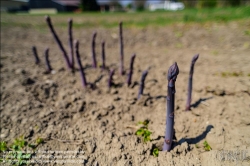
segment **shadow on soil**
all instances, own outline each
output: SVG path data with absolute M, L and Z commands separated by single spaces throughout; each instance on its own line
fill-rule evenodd
M 179 142 L 178 140 L 178 144 L 183 144 L 181 143 L 187 142 L 189 144 L 196 144 L 198 143 L 205 138 L 206 138 L 206 136 L 211 129 L 214 128 L 212 125 L 208 125 L 205 131 L 196 137 L 194 138 L 182 138 Z
M 214 97 L 210 97 L 206 98 L 201 98 L 193 104 L 192 103 L 191 107 L 196 108 L 203 102 L 207 100 L 211 99 Z

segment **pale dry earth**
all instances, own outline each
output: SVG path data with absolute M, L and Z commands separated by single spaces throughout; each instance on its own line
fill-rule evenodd
M 136 53 L 133 80 L 133 84 L 130 88 L 125 84 L 127 76 L 120 76 L 118 72 L 119 60 L 119 47 L 118 28 L 74 28 L 74 39 L 80 40 L 80 52 L 88 83 L 95 83 L 96 89 L 82 89 L 79 69 L 73 74 L 67 69 L 62 55 L 48 28 L 38 29 L 31 26 L 1 27 L 1 140 L 10 143 L 16 138 L 22 135 L 31 142 L 40 137 L 45 139 L 45 143 L 38 146 L 37 150 L 64 151 L 68 150 L 83 152 L 77 155 L 83 157 L 81 165 L 148 165 L 152 166 L 157 165 L 206 165 L 242 165 L 246 166 L 250 164 L 250 75 L 250 36 L 244 32 L 250 29 L 250 20 L 244 20 L 225 23 L 177 24 L 159 27 L 132 28 L 124 28 L 125 62 L 126 72 L 128 70 L 131 54 Z M 164 139 L 165 129 L 167 82 L 166 76 L 168 68 L 176 61 L 180 71 L 176 83 L 175 135 L 176 139 L 173 150 L 169 152 L 161 151 Z M 116 86 L 109 91 L 107 87 L 108 72 L 90 68 L 91 62 L 91 38 L 93 31 L 97 31 L 97 58 L 100 65 L 101 40 L 106 40 L 106 63 L 108 67 L 116 69 L 114 80 Z M 193 84 L 192 111 L 184 111 L 186 102 L 188 77 L 191 59 L 197 53 L 201 54 L 195 66 Z M 152 133 L 150 142 L 144 143 L 135 133 L 138 121 L 150 120 L 149 129 Z M 138 101 L 136 100 L 141 74 L 145 69 L 150 69 L 145 84 L 144 96 Z M 221 152 L 238 150 L 248 152 L 245 157 L 236 159 L 228 158 L 221 159 Z M 52 74 L 45 74 L 44 49 L 50 47 L 50 57 L 52 68 L 56 71 Z M 56 30 L 66 49 L 69 50 L 67 28 L 54 27 Z M 34 44 L 37 48 L 42 63 L 35 66 L 31 48 Z M 213 149 L 210 151 L 205 151 L 202 144 L 206 140 Z M 160 150 L 158 158 L 152 155 L 152 151 L 157 146 Z M 41 19 L 35 21 L 45 21 L 41 15 Z M 53 22 L 57 19 L 52 17 Z M 55 152 L 54 156 L 60 155 Z

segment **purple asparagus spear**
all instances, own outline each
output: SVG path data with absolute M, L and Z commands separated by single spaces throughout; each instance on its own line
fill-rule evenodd
M 168 73 L 168 88 L 167 105 L 167 109 L 166 126 L 165 139 L 163 147 L 163 151 L 170 151 L 171 149 L 173 136 L 174 130 L 174 117 L 175 99 L 175 82 L 179 73 L 179 70 L 176 62 L 169 68 Z
M 39 64 L 40 62 L 40 60 L 38 56 L 36 47 L 34 45 L 32 48 L 33 54 L 35 58 L 35 64 Z
M 79 40 L 75 41 L 75 46 L 76 58 L 80 71 L 82 82 L 83 87 L 86 88 L 87 87 L 87 83 L 83 67 L 82 66 L 79 53 L 79 41 L 77 41 Z
M 119 23 L 119 28 L 120 42 L 120 74 L 123 75 L 124 73 L 124 53 L 123 38 L 123 33 L 122 26 L 122 22 Z
M 45 60 L 46 64 L 47 72 L 51 72 L 52 70 L 52 68 L 50 64 L 49 57 L 49 48 L 46 48 L 45 53 Z
M 58 45 L 63 54 L 64 57 L 68 68 L 71 69 L 72 67 L 69 60 L 68 56 L 62 44 L 55 31 L 51 22 L 51 20 L 49 16 L 46 16 L 45 18 L 48 25 L 52 34 Z
M 145 81 L 146 77 L 148 73 L 148 72 L 146 69 L 142 74 L 140 85 L 139 91 L 137 99 L 140 99 L 140 97 L 143 93 Z
M 131 57 L 130 64 L 130 70 L 128 76 L 127 82 L 128 86 L 130 86 L 132 78 L 133 72 L 133 68 L 134 60 L 136 56 L 134 53 Z
M 192 62 L 191 63 L 189 76 L 188 89 L 188 93 L 186 107 L 186 112 L 188 109 L 189 111 L 191 106 L 192 92 L 192 82 L 194 69 L 194 65 L 197 60 L 199 56 L 199 54 L 195 55 L 192 59 Z
M 95 41 L 97 34 L 97 32 L 94 32 L 92 38 L 92 56 L 93 62 L 92 66 L 95 68 L 97 68 L 96 54 L 95 49 Z
M 108 85 L 108 86 L 110 89 L 113 83 L 113 76 L 115 72 L 115 69 L 112 69 L 109 74 Z
M 104 70 L 106 68 L 105 63 L 105 41 L 103 41 L 102 44 L 102 70 Z
M 74 68 L 74 57 L 73 42 L 72 28 L 73 20 L 71 19 L 70 18 L 68 22 L 68 26 L 69 40 L 70 54 L 70 64 L 72 68 L 73 70 Z

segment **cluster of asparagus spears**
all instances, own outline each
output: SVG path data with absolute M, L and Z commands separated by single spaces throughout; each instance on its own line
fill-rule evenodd
M 175 99 L 175 95 L 176 91 L 175 88 L 175 84 L 179 70 L 177 63 L 176 62 L 169 68 L 167 77 L 168 83 L 167 108 L 166 126 L 165 139 L 163 147 L 163 151 L 170 151 L 172 147 L 172 142 L 174 134 L 174 117 Z M 65 60 L 67 66 L 70 70 L 74 72 L 75 67 L 74 66 L 74 53 L 75 51 L 76 61 L 80 70 L 80 73 L 83 87 L 86 88 L 88 84 L 85 74 L 83 66 L 82 67 L 79 51 L 79 41 L 77 40 L 73 43 L 72 27 L 73 21 L 72 19 L 69 19 L 68 24 L 68 31 L 69 37 L 70 57 L 68 55 L 55 31 L 49 16 L 45 17 L 48 26 L 62 53 Z M 191 64 L 189 76 L 188 87 L 188 94 L 187 98 L 186 111 L 190 110 L 191 106 L 192 86 L 192 81 L 194 69 L 194 65 L 200 55 L 198 54 L 193 57 Z M 123 38 L 122 21 L 119 24 L 120 48 L 120 74 L 123 75 L 125 74 L 124 65 L 124 49 Z M 92 43 L 91 47 L 92 53 L 92 67 L 97 69 L 97 64 L 95 48 L 95 43 L 97 32 L 94 32 L 92 38 Z M 127 78 L 127 85 L 130 86 L 132 82 L 132 77 L 134 68 L 133 67 L 136 54 L 132 54 L 130 61 L 130 66 Z M 139 91 L 138 94 L 137 99 L 139 99 L 143 93 L 145 80 L 148 73 L 148 69 L 142 72 Z M 49 59 L 49 47 L 45 51 L 45 56 L 46 68 L 47 72 L 51 72 L 52 70 Z M 101 65 L 102 70 L 106 69 L 105 58 L 105 41 L 102 41 L 102 55 L 101 53 L 102 61 L 102 67 Z M 115 73 L 115 69 L 111 69 L 109 72 L 108 87 L 111 88 L 113 83 L 113 76 Z M 41 62 L 38 56 L 37 51 L 34 45 L 32 48 L 35 59 L 35 63 L 38 64 Z
M 54 38 L 60 49 L 65 60 L 67 66 L 70 70 L 74 71 L 75 68 L 74 63 L 74 54 L 75 52 L 76 60 L 77 64 L 80 69 L 80 72 L 82 80 L 82 84 L 85 89 L 87 85 L 87 83 L 83 66 L 82 66 L 79 53 L 79 41 L 76 40 L 74 44 L 73 41 L 72 28 L 73 20 L 69 18 L 68 25 L 68 35 L 69 37 L 68 42 L 69 40 L 70 55 L 68 56 L 67 52 L 64 47 L 55 30 L 49 16 L 46 16 L 45 19 L 50 30 Z M 120 74 L 123 75 L 125 74 L 124 67 L 124 54 L 123 37 L 122 22 L 119 23 L 120 46 Z M 94 32 L 92 38 L 91 48 L 92 54 L 92 66 L 93 68 L 97 68 L 97 64 L 95 47 L 97 32 Z M 134 61 L 136 56 L 134 53 L 131 57 L 130 66 L 129 72 L 127 78 L 127 85 L 130 86 L 132 82 L 133 68 Z M 106 69 L 105 59 L 105 41 L 102 41 L 102 67 L 101 65 L 102 70 Z M 51 72 L 52 68 L 50 64 L 48 52 L 48 47 L 45 52 L 45 56 L 47 72 Z M 33 46 L 33 54 L 35 58 L 35 63 L 38 64 L 40 63 L 40 60 L 38 56 L 37 51 L 35 46 Z M 112 78 L 116 70 L 112 69 L 110 71 L 108 84 L 109 88 L 112 86 Z M 75 47 L 72 46 L 75 45 Z

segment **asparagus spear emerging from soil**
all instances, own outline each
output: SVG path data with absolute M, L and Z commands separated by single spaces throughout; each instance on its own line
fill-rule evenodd
M 173 136 L 174 130 L 174 117 L 175 99 L 175 81 L 176 81 L 179 70 L 176 62 L 169 68 L 168 73 L 168 87 L 167 104 L 167 109 L 166 126 L 165 139 L 163 147 L 163 151 L 170 151 L 171 149 Z
M 51 22 L 51 20 L 49 16 L 46 16 L 45 18 L 48 25 L 52 34 L 58 45 L 63 54 L 65 60 L 68 68 L 71 69 L 72 67 L 69 60 L 68 56 L 62 44 L 55 31 Z
M 104 70 L 106 68 L 105 63 L 105 41 L 103 41 L 102 44 L 102 70 Z
M 82 82 L 83 87 L 86 88 L 87 87 L 87 83 L 83 67 L 82 66 L 79 53 L 79 41 L 77 41 L 79 40 L 75 41 L 75 46 L 76 58 L 79 68 L 81 76 Z
M 119 25 L 119 29 L 120 43 L 120 74 L 123 75 L 124 73 L 124 51 L 123 48 L 124 50 L 123 45 L 123 33 L 122 26 L 122 22 L 120 22 Z
M 192 62 L 191 63 L 189 76 L 188 89 L 188 93 L 186 107 L 186 112 L 188 109 L 189 111 L 191 106 L 192 92 L 192 85 L 193 75 L 194 69 L 194 65 L 197 60 L 199 56 L 199 54 L 195 55 L 192 59 Z
M 113 83 L 113 76 L 115 72 L 115 69 L 112 69 L 109 74 L 108 85 L 108 86 L 110 89 Z
M 140 99 L 140 97 L 143 93 L 145 80 L 148 73 L 148 72 L 146 69 L 142 74 L 140 85 L 139 91 L 137 99 Z
M 133 68 L 134 60 L 136 56 L 134 53 L 131 57 L 130 64 L 130 68 L 127 81 L 128 86 L 130 86 L 132 79 L 133 72 Z
M 73 42 L 72 28 L 73 20 L 71 19 L 69 19 L 68 24 L 68 28 L 69 40 L 70 54 L 70 64 L 72 68 L 73 70 L 74 68 L 74 57 Z
M 96 54 L 95 49 L 95 41 L 97 34 L 97 32 L 94 32 L 92 38 L 92 58 L 93 62 L 92 66 L 95 68 L 97 68 Z
M 34 45 L 32 48 L 33 54 L 35 58 L 35 64 L 39 64 L 40 62 L 40 60 L 38 56 L 36 47 Z
M 46 64 L 47 72 L 51 72 L 52 70 L 52 68 L 50 64 L 49 57 L 49 48 L 46 48 L 45 53 L 45 60 Z

